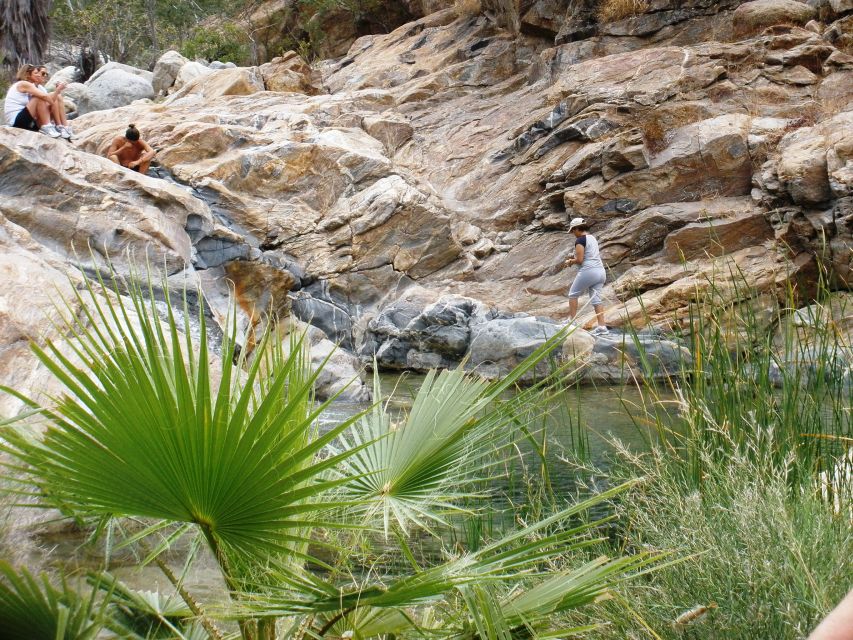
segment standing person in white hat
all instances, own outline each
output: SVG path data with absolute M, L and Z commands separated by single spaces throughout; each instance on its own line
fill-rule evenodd
M 585 292 L 589 291 L 590 301 L 597 316 L 597 327 L 590 332 L 595 336 L 607 335 L 609 331 L 604 320 L 604 309 L 600 295 L 606 279 L 606 273 L 601 259 L 597 239 L 588 233 L 589 226 L 584 218 L 576 217 L 570 221 L 569 230 L 575 237 L 574 256 L 565 261 L 567 265 L 578 264 L 580 268 L 569 290 L 569 313 L 570 319 L 574 319 L 576 315 L 578 306 L 578 298 Z

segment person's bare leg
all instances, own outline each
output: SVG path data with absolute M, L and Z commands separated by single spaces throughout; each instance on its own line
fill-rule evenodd
M 148 160 L 143 162 L 139 165 L 138 171 L 143 174 L 147 174 L 148 171 L 150 166 L 151 162 L 152 161 Z
M 108 159 L 119 165 L 121 164 L 118 156 L 114 154 L 109 156 L 108 155 Z
M 31 99 L 26 106 L 28 110 L 40 128 L 41 127 L 50 123 L 50 112 L 48 108 L 48 103 L 42 100 L 35 99 Z
M 569 298 L 569 318 L 574 319 L 577 313 L 578 303 L 578 298 Z
M 63 101 L 61 98 L 52 105 L 50 110 L 53 121 L 56 125 L 67 126 L 67 119 Z
M 606 326 L 604 316 L 604 306 L 601 304 L 597 305 L 593 305 L 594 310 L 596 314 L 597 320 L 597 324 L 602 327 Z

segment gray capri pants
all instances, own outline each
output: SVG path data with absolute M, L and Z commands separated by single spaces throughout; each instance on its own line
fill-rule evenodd
M 570 288 L 568 295 L 569 298 L 578 298 L 589 289 L 590 295 L 590 302 L 593 306 L 602 304 L 601 293 L 603 287 L 606 279 L 606 271 L 602 268 L 594 268 L 579 271 L 574 280 Z

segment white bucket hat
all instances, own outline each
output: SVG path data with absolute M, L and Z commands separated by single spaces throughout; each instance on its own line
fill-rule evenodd
M 584 218 L 580 217 L 575 218 L 571 219 L 568 229 L 570 232 L 574 228 L 580 226 L 584 226 L 587 224 Z

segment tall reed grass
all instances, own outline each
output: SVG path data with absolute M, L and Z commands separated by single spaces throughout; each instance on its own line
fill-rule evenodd
M 849 452 L 853 443 L 851 349 L 838 321 L 847 315 L 843 305 L 831 304 L 833 293 L 822 276 L 816 284 L 814 300 L 804 308 L 792 284 L 771 299 L 760 297 L 734 267 L 725 279 L 711 283 L 686 314 L 683 338 L 691 347 L 692 358 L 682 363 L 680 376 L 662 384 L 647 375 L 640 389 L 642 400 L 627 407 L 643 430 L 651 426 L 657 437 L 646 454 L 635 454 L 621 447 L 609 476 L 614 483 L 625 477 L 643 476 L 646 480 L 617 504 L 622 526 L 610 543 L 618 548 L 675 552 L 685 560 L 655 572 L 646 583 L 625 589 L 619 598 L 603 606 L 600 614 L 610 621 L 597 638 L 802 639 L 850 588 L 853 571 L 853 464 Z
M 732 266 L 724 287 L 711 280 L 707 289 L 688 310 L 683 338 L 689 344 L 692 358 L 682 362 L 679 377 L 661 383 L 648 375 L 640 389 L 644 402 L 627 408 L 645 427 L 652 426 L 662 447 L 679 452 L 684 483 L 692 487 L 699 486 L 706 471 L 705 450 L 715 451 L 717 462 L 723 462 L 736 451 L 744 455 L 760 454 L 775 462 L 777 470 L 785 468 L 790 484 L 811 483 L 818 473 L 833 468 L 844 453 L 847 440 L 853 435 L 853 353 L 844 334 L 838 330 L 835 317 L 845 315 L 845 308 L 828 304 L 833 294 L 822 277 L 816 285 L 816 302 L 800 310 L 796 287 L 789 284 L 776 299 L 763 297 L 749 285 L 745 276 Z M 634 333 L 635 344 L 641 352 L 643 345 Z
M 658 449 L 641 457 L 622 450 L 622 462 L 610 472 L 613 481 L 642 474 L 647 480 L 618 503 L 619 522 L 624 524 L 612 544 L 624 550 L 638 549 L 673 552 L 684 560 L 659 569 L 644 582 L 625 586 L 618 597 L 593 614 L 610 622 L 595 635 L 602 640 L 634 638 L 725 640 L 801 640 L 848 590 L 853 572 L 853 531 L 849 518 L 835 516 L 817 491 L 791 491 L 789 480 L 779 469 L 762 440 L 742 448 L 730 443 L 733 453 L 722 462 L 718 451 L 704 443 L 699 454 L 704 471 L 701 488 L 687 488 L 670 451 Z

